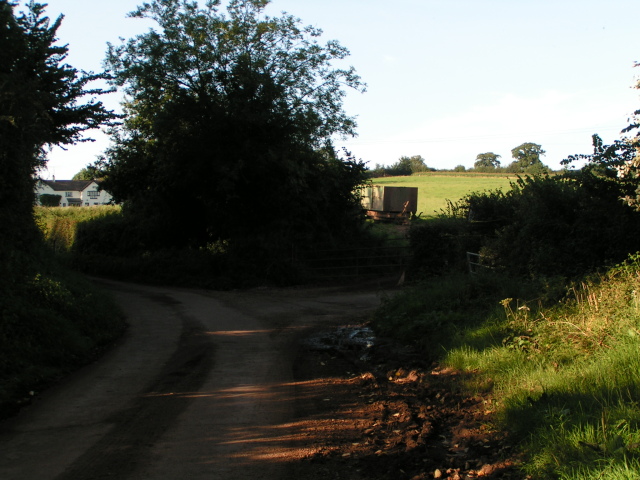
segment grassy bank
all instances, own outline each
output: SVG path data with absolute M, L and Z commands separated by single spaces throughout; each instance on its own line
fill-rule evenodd
M 35 219 L 47 245 L 56 253 L 65 252 L 70 250 L 75 242 L 77 229 L 78 224 L 86 221 L 111 215 L 118 214 L 121 210 L 121 206 L 96 206 L 92 207 L 35 207 L 34 211 Z
M 99 290 L 88 280 L 67 270 L 52 260 L 47 252 L 36 252 L 31 256 L 20 261 L 20 270 L 7 272 L 0 284 L 0 310 L 2 317 L 0 324 L 0 419 L 13 414 L 24 404 L 29 402 L 40 391 L 74 370 L 92 361 L 125 330 L 125 322 L 123 316 L 109 296 Z
M 523 472 L 537 479 L 640 479 L 640 293 L 640 258 L 636 256 L 626 263 L 584 283 L 567 289 L 561 301 L 553 301 L 561 290 L 561 283 L 527 284 L 494 275 L 449 277 L 421 283 L 386 301 L 373 320 L 377 332 L 419 345 L 425 355 L 459 370 L 467 380 L 463 387 L 471 393 L 481 391 L 494 393 L 495 428 L 507 430 L 525 454 Z

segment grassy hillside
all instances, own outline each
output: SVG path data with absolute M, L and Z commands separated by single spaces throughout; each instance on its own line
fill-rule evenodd
M 422 212 L 421 218 L 434 217 L 447 206 L 447 200 L 455 201 L 472 192 L 489 191 L 499 189 L 510 189 L 510 182 L 516 179 L 515 175 L 499 174 L 487 174 L 436 172 L 426 174 L 407 176 L 378 178 L 372 179 L 374 184 L 388 186 L 411 187 L 418 187 L 418 213 Z

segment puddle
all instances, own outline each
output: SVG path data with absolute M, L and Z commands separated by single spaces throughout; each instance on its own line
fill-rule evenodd
M 375 346 L 375 335 L 371 328 L 362 326 L 342 326 L 333 330 L 320 332 L 311 336 L 304 341 L 306 347 L 313 350 L 356 350 L 360 349 L 365 350 Z

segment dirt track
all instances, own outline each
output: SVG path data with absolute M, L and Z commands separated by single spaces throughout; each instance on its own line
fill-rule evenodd
M 148 287 L 105 282 L 125 311 L 131 325 L 125 337 L 104 358 L 49 390 L 12 420 L 0 425 L 0 480 L 49 479 L 70 480 L 110 478 L 125 479 L 261 479 L 287 478 L 292 464 L 308 455 L 296 420 L 297 398 L 305 386 L 296 383 L 293 372 L 299 338 L 315 328 L 332 325 L 353 315 L 362 315 L 379 303 L 378 291 L 340 293 L 333 289 L 293 290 L 259 290 L 237 293 L 223 293 Z
M 355 330 L 338 328 L 344 324 L 359 325 L 380 302 L 381 293 L 374 288 L 346 291 L 340 288 L 270 289 L 226 293 L 149 287 L 104 282 L 124 308 L 131 325 L 125 337 L 106 356 L 45 393 L 13 419 L 0 425 L 0 480 L 179 479 L 266 479 L 344 480 L 505 479 L 525 479 L 516 467 L 519 462 L 504 434 L 490 428 L 493 406 L 490 394 L 467 397 L 459 387 L 463 375 L 425 363 L 413 350 L 377 338 L 375 346 L 353 345 L 335 333 Z M 321 337 L 320 343 L 307 340 Z

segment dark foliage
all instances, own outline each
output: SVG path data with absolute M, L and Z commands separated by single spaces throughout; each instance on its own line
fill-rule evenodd
M 123 316 L 110 299 L 85 280 L 62 269 L 59 264 L 51 259 L 51 254 L 43 248 L 30 251 L 28 257 L 17 250 L 14 255 L 19 255 L 20 272 L 15 271 L 0 287 L 0 420 L 16 412 L 23 403 L 31 400 L 30 391 L 41 391 L 70 372 L 94 360 L 115 339 L 122 334 L 126 326 Z
M 330 139 L 333 134 L 352 135 L 355 124 L 342 110 L 343 87 L 363 88 L 353 70 L 332 69 L 330 61 L 345 58 L 348 52 L 335 41 L 321 47 L 314 39 L 320 33 L 312 28 L 301 29 L 293 17 L 259 18 L 267 2 L 250 0 L 233 1 L 228 5 L 229 18 L 212 9 L 199 9 L 195 3 L 173 0 L 146 4 L 133 15 L 154 19 L 160 31 L 139 36 L 117 48 L 111 47 L 107 60 L 114 75 L 114 84 L 123 87 L 133 101 L 125 106 L 128 114 L 122 128 L 113 132 L 114 143 L 101 167 L 105 177 L 103 187 L 126 205 L 124 211 L 131 238 L 126 247 L 148 250 L 171 248 L 202 248 L 220 241 L 228 242 L 229 249 L 250 252 L 258 258 L 291 256 L 291 251 L 342 240 L 362 223 L 356 187 L 364 182 L 364 165 L 349 156 L 343 158 L 333 150 Z
M 82 103 L 83 97 L 105 93 L 101 90 L 86 88 L 87 84 L 99 76 L 89 74 L 79 74 L 77 70 L 64 63 L 67 53 L 67 46 L 56 46 L 56 33 L 62 21 L 62 16 L 51 24 L 44 14 L 44 4 L 30 3 L 28 12 L 14 15 L 15 3 L 0 0 L 0 146 L 0 242 L 4 246 L 0 252 L 0 264 L 3 268 L 13 262 L 15 249 L 29 251 L 39 241 L 32 214 L 35 174 L 45 164 L 44 147 L 50 145 L 66 145 L 80 140 L 82 132 L 109 122 L 113 115 L 94 99 Z
M 86 96 L 100 95 L 104 91 L 87 89 L 87 84 L 99 76 L 82 73 L 64 63 L 68 47 L 56 45 L 56 32 L 62 21 L 62 16 L 51 24 L 44 14 L 44 5 L 29 2 L 27 13 L 13 14 L 18 2 L 0 1 L 0 382 L 0 418 L 13 412 L 31 391 L 42 388 L 71 370 L 95 358 L 97 352 L 123 331 L 124 321 L 109 301 L 94 291 L 83 281 L 69 276 L 51 258 L 51 253 L 44 249 L 33 215 L 35 181 L 38 170 L 46 164 L 45 147 L 53 145 L 67 145 L 81 140 L 82 132 L 109 122 L 114 116 L 94 99 L 84 101 Z
M 599 181 L 586 171 L 579 179 L 571 179 L 560 177 L 537 177 L 520 180 L 504 198 L 513 211 L 508 223 L 495 231 L 495 237 L 487 239 L 482 252 L 494 260 L 496 264 L 511 272 L 523 275 L 542 276 L 562 275 L 572 277 L 622 261 L 631 253 L 640 249 L 640 215 L 621 202 L 621 191 L 608 182 Z
M 391 165 L 386 167 L 382 165 L 378 164 L 372 169 L 368 171 L 368 176 L 371 178 L 390 176 L 408 176 L 417 173 L 422 173 L 436 170 L 427 166 L 423 157 L 419 155 L 415 155 L 411 157 L 403 156 L 398 161 Z
M 466 219 L 452 217 L 448 218 L 441 216 L 440 218 L 415 224 L 411 229 L 410 242 L 414 257 L 411 266 L 410 276 L 415 277 L 439 275 L 453 271 L 467 271 L 466 252 L 470 251 L 474 252 L 478 250 L 478 240 Z
M 412 231 L 412 241 L 416 250 L 416 268 L 431 274 L 464 268 L 467 250 L 482 253 L 482 263 L 517 276 L 535 278 L 558 276 L 575 277 L 623 261 L 629 254 L 640 250 L 640 214 L 621 201 L 628 186 L 617 182 L 606 176 L 597 175 L 593 168 L 565 175 L 520 178 L 508 192 L 472 193 L 453 206 L 440 222 L 416 228 Z
M 41 206 L 52 207 L 59 207 L 62 196 L 61 195 L 49 194 L 41 194 L 39 198 Z

